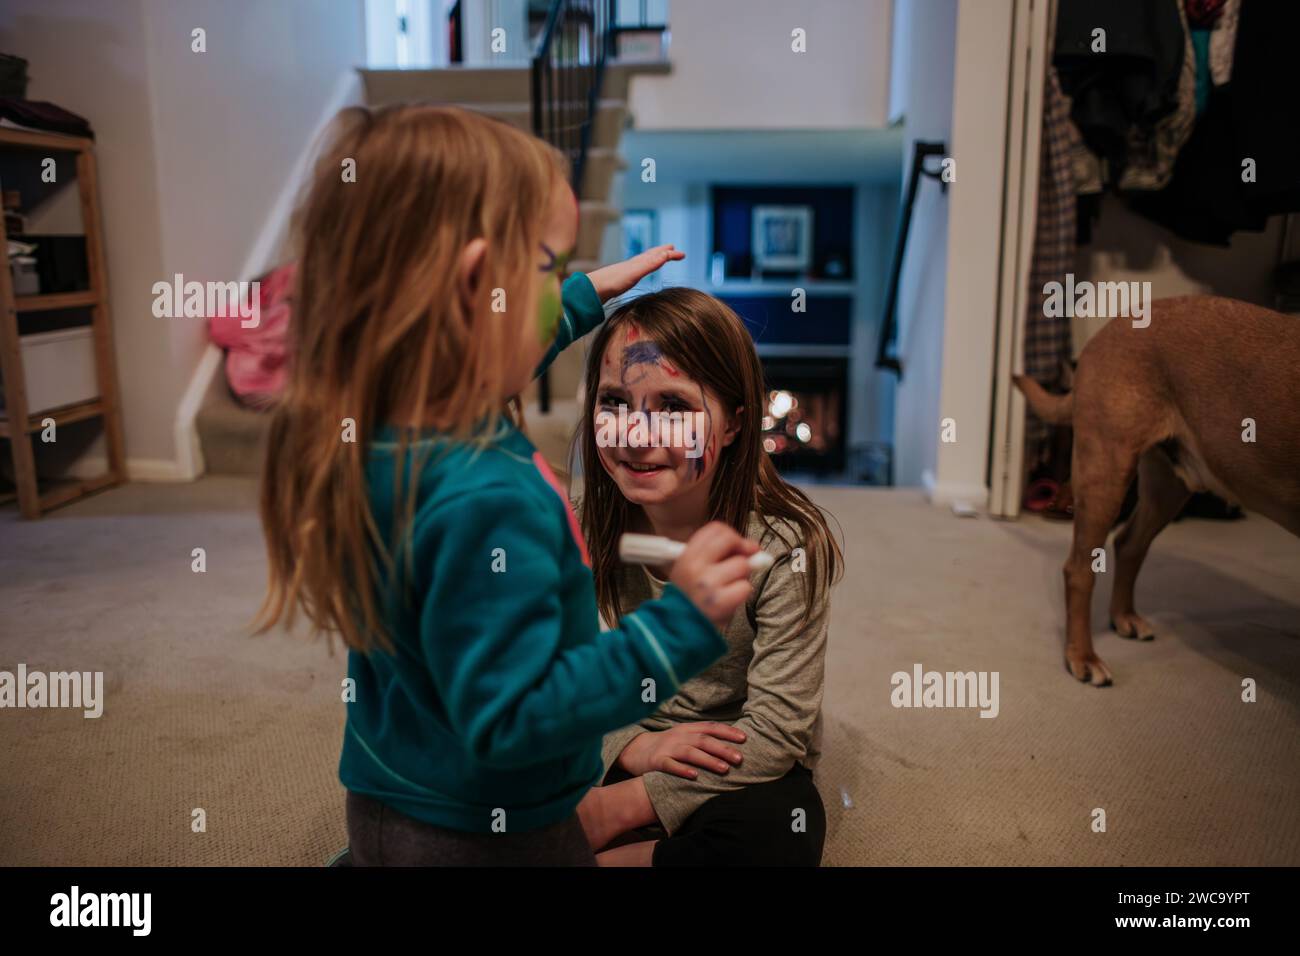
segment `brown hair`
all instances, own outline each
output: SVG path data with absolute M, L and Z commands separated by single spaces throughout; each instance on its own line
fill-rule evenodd
M 272 420 L 263 472 L 261 510 L 270 568 L 268 591 L 257 622 L 261 632 L 280 622 L 290 627 L 300 610 L 318 631 L 338 632 L 347 646 L 360 650 L 391 646 L 380 614 L 378 583 L 396 565 L 375 525 L 369 502 L 365 469 L 368 444 L 376 428 L 389 422 L 400 427 L 399 461 L 415 428 L 431 417 L 454 438 L 474 440 L 478 424 L 501 412 L 511 356 L 516 355 L 522 323 L 535 321 L 526 309 L 498 315 L 488 309 L 493 288 L 505 288 L 514 302 L 525 295 L 552 190 L 568 176 L 559 151 L 505 124 L 455 107 L 396 106 L 381 109 L 349 108 L 336 117 L 294 220 L 299 260 L 291 324 L 289 384 Z M 464 308 L 458 285 L 460 253 L 479 236 L 486 240 L 478 298 L 471 308 Z M 419 460 L 408 470 L 397 468 L 394 542 L 403 542 L 414 514 Z M 355 441 L 341 441 L 346 420 L 353 422 Z
M 809 559 L 807 572 L 798 576 L 805 582 L 806 613 L 811 614 L 838 576 L 843 556 L 821 510 L 802 492 L 783 480 L 762 445 L 761 420 L 766 403 L 763 370 L 750 336 L 737 314 L 716 298 L 690 288 L 671 288 L 637 298 L 619 308 L 597 333 L 587 359 L 584 412 L 576 440 L 580 447 L 584 480 L 581 515 L 582 530 L 589 546 L 599 608 L 609 622 L 624 614 L 618 591 L 618 539 L 628 527 L 635 506 L 628 502 L 600 463 L 594 425 L 601 364 L 607 345 L 620 327 L 632 323 L 682 372 L 717 395 L 726 414 L 738 415 L 736 439 L 719 451 L 719 461 L 709 492 L 709 520 L 721 520 L 745 535 L 752 512 L 759 515 L 770 531 L 791 547 L 803 547 Z M 793 526 L 797 539 L 792 541 L 779 522 Z

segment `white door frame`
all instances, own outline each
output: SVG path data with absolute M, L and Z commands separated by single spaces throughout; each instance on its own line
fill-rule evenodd
M 1000 287 L 998 306 L 993 399 L 993 439 L 991 447 L 989 513 L 995 517 L 1014 518 L 1020 514 L 1024 460 L 1025 401 L 1012 384 L 1012 375 L 1023 371 L 1025 331 L 1038 199 L 1045 83 L 1052 46 L 1055 0 L 1014 0 L 1012 58 L 1009 82 Z

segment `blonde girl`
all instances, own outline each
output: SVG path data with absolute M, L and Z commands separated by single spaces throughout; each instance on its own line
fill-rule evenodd
M 296 614 L 346 643 L 351 687 L 340 766 L 354 864 L 588 864 L 593 860 L 574 810 L 601 772 L 600 735 L 651 712 L 640 690 L 646 678 L 673 689 L 726 649 L 717 629 L 749 593 L 743 558 L 757 547 L 720 523 L 702 530 L 675 565 L 663 597 L 626 616 L 599 638 L 593 583 L 585 544 L 560 487 L 506 405 L 558 351 L 603 320 L 602 303 L 679 253 L 663 247 L 621 265 L 561 281 L 577 232 L 577 206 L 557 151 L 504 124 L 455 108 L 406 106 L 344 111 L 321 157 L 296 222 L 300 261 L 293 320 L 290 382 L 271 429 L 261 502 L 271 572 L 261 625 L 292 624 Z

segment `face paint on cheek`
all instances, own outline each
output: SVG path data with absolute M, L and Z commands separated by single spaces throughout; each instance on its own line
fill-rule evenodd
M 710 409 L 702 387 L 700 385 L 700 397 L 706 419 L 705 444 L 705 450 L 703 454 L 694 460 L 694 476 L 696 480 L 702 477 L 714 446 L 714 440 L 712 430 L 712 418 Z
M 562 312 L 562 303 L 558 290 L 548 282 L 542 290 L 539 302 L 539 311 L 537 319 L 540 342 L 544 347 L 549 345 L 553 342 Z

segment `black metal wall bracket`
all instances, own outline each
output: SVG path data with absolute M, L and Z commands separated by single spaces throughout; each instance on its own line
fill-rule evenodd
M 944 171 L 941 163 L 939 169 L 930 169 L 921 164 L 918 170 L 919 174 L 938 181 L 940 185 L 941 192 L 946 194 L 949 182 L 944 176 Z M 927 145 L 937 145 L 939 155 L 944 152 L 944 144 L 924 144 Z M 929 155 L 935 155 L 932 153 L 928 153 L 922 159 L 922 164 Z

